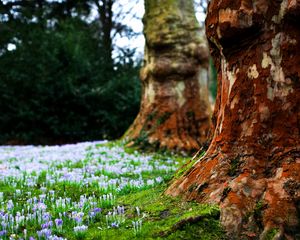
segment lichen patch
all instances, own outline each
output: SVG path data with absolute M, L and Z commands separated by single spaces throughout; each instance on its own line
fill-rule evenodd
M 274 100 L 274 91 L 273 87 L 269 86 L 267 88 L 267 98 L 272 101 Z
M 176 82 L 174 89 L 174 93 L 176 94 L 177 98 L 177 102 L 180 108 L 181 107 L 184 105 L 184 104 L 186 100 L 184 96 L 185 84 L 183 81 L 178 81 L 180 82 Z
M 238 95 L 236 95 L 231 102 L 230 107 L 231 110 L 233 110 L 235 106 L 239 101 L 239 99 Z
M 285 36 L 284 33 L 280 32 L 272 39 L 272 48 L 270 52 L 271 60 L 271 62 L 268 56 L 264 57 L 265 61 L 264 66 L 269 65 L 271 65 L 270 72 L 271 77 L 268 81 L 267 92 L 267 96 L 269 100 L 273 101 L 275 97 L 281 98 L 285 98 L 291 93 L 294 91 L 291 84 L 286 80 L 284 72 L 282 66 L 281 67 L 282 60 L 281 45 L 283 41 Z
M 232 88 L 237 78 L 236 75 L 239 71 L 239 69 L 233 68 L 233 70 L 231 71 L 226 72 L 228 73 L 229 86 L 228 95 L 228 96 L 230 95 Z
M 145 90 L 145 94 L 147 101 L 148 104 L 152 104 L 153 103 L 155 98 L 155 94 L 154 85 L 152 81 L 149 81 L 149 82 L 146 87 Z
M 272 65 L 272 60 L 270 56 L 265 52 L 263 53 L 263 57 L 261 65 L 263 69 L 265 69 L 270 65 Z
M 256 64 L 252 65 L 254 66 L 249 67 L 248 72 L 247 71 L 248 78 L 253 79 L 254 79 L 258 78 L 259 74 L 257 70 Z
M 283 0 L 281 3 L 280 9 L 278 15 L 273 16 L 272 21 L 277 24 L 279 24 L 282 20 L 284 17 L 287 10 L 288 4 L 288 0 Z

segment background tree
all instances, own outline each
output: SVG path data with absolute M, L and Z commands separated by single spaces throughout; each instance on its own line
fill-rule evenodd
M 0 23 L 1 27 L 0 50 L 0 82 L 1 86 L 0 103 L 0 111 L 4 113 L 0 118 L 0 143 L 54 143 L 119 137 L 131 123 L 138 111 L 140 94 L 137 70 L 139 65 L 134 62 L 133 51 L 127 50 L 120 53 L 117 59 L 111 60 L 112 53 L 105 54 L 107 49 L 104 39 L 99 17 L 91 18 L 91 13 L 96 4 L 88 1 L 0 1 Z M 128 27 L 118 31 L 126 35 Z M 114 26 L 117 25 L 117 20 L 113 18 Z M 107 7 L 106 11 L 112 11 Z M 108 34 L 113 37 L 112 33 Z
M 144 25 L 144 33 L 146 40 L 144 63 L 140 76 L 142 83 L 142 100 L 139 114 L 125 136 L 130 141 L 129 145 L 134 145 L 143 148 L 165 149 L 181 151 L 190 151 L 198 149 L 205 143 L 210 123 L 210 106 L 208 102 L 208 92 L 207 88 L 208 72 L 208 51 L 205 42 L 204 37 L 200 35 L 199 29 L 199 25 L 195 17 L 193 1 L 180 0 L 176 1 L 167 1 L 149 0 L 145 2 L 145 14 L 143 19 Z
M 217 105 L 215 109 L 213 120 L 215 127 L 213 140 L 205 156 L 197 161 L 187 172 L 170 186 L 167 193 L 173 195 L 183 195 L 188 199 L 194 199 L 198 201 L 219 204 L 221 209 L 221 220 L 232 239 L 252 238 L 257 239 L 268 239 L 272 236 L 276 235 L 275 239 L 281 239 L 285 236 L 289 239 L 298 239 L 300 232 L 299 218 L 300 208 L 300 121 L 300 69 L 298 52 L 300 51 L 300 32 L 297 21 L 300 15 L 300 3 L 295 1 L 256 1 L 253 5 L 251 1 L 220 1 L 214 0 L 210 2 L 206 24 L 206 29 L 210 44 L 211 52 L 218 70 L 218 86 Z
M 137 33 L 132 30 L 128 25 L 124 24 L 124 20 L 130 16 L 131 19 L 137 17 L 135 12 L 132 11 L 136 1 L 131 1 L 130 4 L 131 5 L 128 9 L 124 9 L 124 2 L 122 5 L 121 1 L 113 0 L 90 0 L 86 1 L 92 9 L 96 9 L 97 14 L 92 23 L 96 26 L 95 33 L 98 34 L 99 38 L 102 39 L 103 51 L 103 55 L 106 60 L 107 71 L 109 72 L 113 71 L 114 61 L 113 53 L 116 47 L 114 44 L 115 39 L 121 37 L 125 34 L 128 38 L 132 38 L 141 33 Z M 125 52 L 129 49 L 116 49 L 119 51 Z

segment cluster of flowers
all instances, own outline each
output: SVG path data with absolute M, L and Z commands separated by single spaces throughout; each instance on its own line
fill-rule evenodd
M 106 217 L 106 223 L 108 228 L 112 227 L 115 228 L 119 227 L 121 223 L 124 223 L 125 221 L 125 208 L 122 206 L 116 206 L 118 207 L 113 207 L 113 211 L 109 211 L 108 214 L 104 217 Z
M 27 201 L 24 205 L 15 203 L 11 199 L 6 203 L 6 208 L 2 205 L 0 212 L 0 224 L 1 222 L 0 230 L 0 239 L 6 239 L 9 234 L 10 238 L 8 239 L 14 239 L 22 233 L 24 238 L 19 237 L 18 239 L 26 239 L 35 240 L 36 238 L 33 236 L 27 236 L 27 226 L 39 226 L 40 230 L 36 231 L 37 239 L 50 239 L 62 240 L 63 238 L 59 237 L 54 234 L 52 234 L 52 230 L 55 228 L 58 232 L 62 230 L 62 219 L 54 219 L 55 225 L 54 226 L 50 212 L 47 211 L 47 205 L 43 202 L 43 199 L 32 198 L 27 200 Z M 21 207 L 22 211 L 18 211 Z
M 63 233 L 63 226 L 65 222 L 73 226 L 73 228 L 75 235 L 82 236 L 88 228 L 89 224 L 93 223 L 101 218 L 105 219 L 106 225 L 107 228 L 118 227 L 125 222 L 125 206 L 113 206 L 111 211 L 108 211 L 107 215 L 102 216 L 102 206 L 108 206 L 113 204 L 115 200 L 115 196 L 110 193 L 99 197 L 94 196 L 88 197 L 85 195 L 81 195 L 78 202 L 73 201 L 69 198 L 64 198 L 60 197 L 57 199 L 53 198 L 54 193 L 53 189 L 47 193 L 43 194 L 38 197 L 29 198 L 24 204 L 18 204 L 18 199 L 9 199 L 5 205 L 2 201 L 0 213 L 0 239 L 10 236 L 19 236 L 21 232 L 25 239 L 36 239 L 34 236 L 27 236 L 27 226 L 39 226 L 36 232 L 37 239 L 62 239 L 64 239 L 53 234 L 53 231 L 60 234 Z M 4 199 L 4 194 L 1 192 L 2 200 Z M 21 208 L 21 211 L 17 211 Z
M 144 173 L 150 173 L 154 171 L 160 171 L 162 174 L 175 171 L 177 165 L 175 161 L 171 159 L 166 160 L 163 164 L 158 164 L 158 161 L 154 161 L 152 156 L 144 156 L 137 153 L 127 154 L 122 147 L 109 148 L 105 146 L 96 147 L 95 145 L 103 142 L 98 142 L 94 143 L 84 143 L 71 145 L 42 147 L 40 146 L 0 147 L 0 180 L 10 185 L 14 186 L 18 180 L 22 180 L 20 188 L 37 186 L 40 172 L 45 172 L 46 176 L 45 185 L 52 185 L 61 182 L 71 182 L 86 186 L 97 184 L 100 189 L 114 188 L 120 191 L 128 187 L 135 188 L 140 188 L 146 186 L 150 186 L 163 181 L 163 177 L 157 176 L 151 179 L 142 177 Z M 29 174 L 34 172 L 35 175 Z M 132 175 L 136 176 L 133 179 Z
M 28 239 L 33 240 L 52 239 L 63 240 L 67 229 L 82 238 L 87 231 L 90 225 L 96 222 L 103 222 L 104 229 L 119 228 L 126 220 L 125 207 L 116 205 L 116 194 L 125 189 L 137 189 L 147 186 L 152 186 L 163 181 L 162 177 L 151 173 L 155 171 L 163 175 L 176 169 L 176 163 L 171 159 L 165 160 L 163 164 L 151 156 L 144 156 L 136 153 L 128 154 L 120 147 L 113 147 L 99 146 L 104 142 L 94 142 L 60 146 L 44 147 L 38 146 L 12 147 L 6 146 L 0 147 L 0 186 L 8 186 L 15 191 L 11 193 L 0 192 L 0 239 Z M 85 189 L 89 192 L 98 191 L 97 195 L 92 193 L 81 195 L 77 200 L 67 197 L 66 191 L 54 191 L 54 186 L 74 186 L 78 189 Z M 137 218 L 132 221 L 132 228 L 135 233 L 140 232 L 142 227 L 142 217 L 137 207 Z M 103 193 L 100 197 L 99 192 Z

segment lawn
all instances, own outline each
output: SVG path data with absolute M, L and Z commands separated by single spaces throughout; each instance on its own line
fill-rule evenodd
M 172 198 L 164 195 L 164 190 L 178 168 L 188 161 L 189 159 L 169 154 L 153 153 L 144 154 L 124 147 L 122 142 L 90 142 L 58 146 L 0 146 L 0 239 L 136 239 L 223 239 L 224 234 L 219 224 L 219 210 L 216 206 L 202 205 L 192 202 L 186 202 L 178 198 Z

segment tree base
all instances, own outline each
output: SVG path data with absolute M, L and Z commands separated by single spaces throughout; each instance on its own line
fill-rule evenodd
M 188 200 L 195 200 L 202 203 L 211 203 L 220 205 L 221 215 L 220 219 L 230 239 L 300 239 L 300 149 L 287 149 L 284 151 L 276 153 L 270 162 L 266 163 L 257 158 L 251 157 L 248 153 L 232 156 L 224 155 L 221 153 L 209 154 L 210 151 L 179 179 L 173 182 L 166 192 L 168 194 L 174 196 L 182 195 Z
M 197 113 L 196 115 L 191 110 L 187 111 L 188 108 L 180 110 L 180 112 L 171 110 L 162 112 L 156 111 L 149 111 L 140 113 L 135 122 L 127 132 L 124 137 L 128 142 L 128 147 L 136 147 L 145 150 L 145 149 L 160 150 L 166 150 L 178 153 L 190 153 L 192 154 L 196 152 L 202 147 L 207 145 L 208 130 L 210 126 L 209 112 L 205 113 L 202 117 Z

